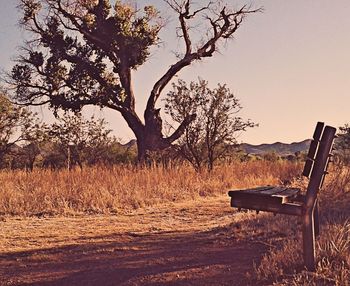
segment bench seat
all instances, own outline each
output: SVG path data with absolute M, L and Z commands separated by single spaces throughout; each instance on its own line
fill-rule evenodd
M 235 190 L 229 191 L 228 193 L 231 198 L 231 207 L 236 207 L 240 209 L 250 209 L 260 211 L 266 211 L 278 213 L 284 213 L 294 215 L 301 215 L 301 208 L 302 204 L 300 201 L 301 194 L 300 196 L 301 189 L 282 186 L 262 186 L 264 187 L 251 188 L 253 189 Z

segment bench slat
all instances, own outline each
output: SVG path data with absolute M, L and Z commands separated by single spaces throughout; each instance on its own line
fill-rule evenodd
M 260 191 L 260 192 L 256 194 L 260 195 L 277 195 L 282 192 L 287 188 L 283 186 L 277 186 L 273 188 L 272 189 Z
M 283 191 L 286 188 L 284 187 L 268 186 L 264 186 L 262 187 L 255 187 L 257 188 L 238 190 L 230 191 L 229 194 L 230 196 L 230 192 L 243 192 L 247 194 L 258 195 L 269 195 L 276 194 Z
M 263 186 L 259 187 L 252 188 L 246 189 L 244 189 L 229 191 L 229 193 L 232 192 L 238 192 L 242 191 L 251 192 L 259 191 L 268 190 L 274 188 L 274 186 Z
M 310 144 L 309 150 L 307 156 L 308 158 L 313 160 L 315 159 L 315 155 L 317 151 L 319 145 L 319 141 L 313 140 L 312 140 Z
M 257 206 L 261 206 L 261 207 L 272 204 L 274 205 L 276 204 L 277 205 L 282 204 L 283 198 L 281 197 L 276 197 L 265 195 L 266 196 L 243 192 L 233 192 L 231 195 L 231 203 L 235 204 L 239 204 L 240 207 L 245 208 L 249 208 L 252 204 Z
M 314 161 L 310 159 L 306 159 L 306 160 L 302 174 L 304 176 L 308 178 L 309 178 L 314 164 Z
M 288 197 L 297 196 L 300 192 L 301 190 L 298 188 L 286 188 L 281 192 L 280 193 L 273 195 L 276 196 Z
M 251 189 L 237 190 L 229 191 L 229 195 L 235 194 L 238 192 L 243 192 L 246 194 L 261 196 L 278 196 L 285 197 L 297 195 L 300 190 L 301 189 L 295 188 L 291 188 L 283 186 L 271 186 L 265 187 L 267 186 L 263 187 L 259 187 Z
M 313 135 L 313 139 L 319 141 L 323 132 L 324 126 L 324 122 L 317 122 L 317 124 Z
M 300 216 L 302 213 L 302 203 L 286 203 L 282 204 L 276 200 L 276 197 L 270 197 L 266 196 L 264 200 L 260 199 L 263 197 L 257 198 L 253 196 L 248 199 L 250 200 L 242 200 L 231 198 L 231 207 L 255 210 L 260 211 L 265 211 L 278 213 L 282 213 L 292 215 L 296 215 Z

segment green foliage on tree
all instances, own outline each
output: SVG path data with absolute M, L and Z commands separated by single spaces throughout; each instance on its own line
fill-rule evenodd
M 80 111 L 83 106 L 92 105 L 110 108 L 119 111 L 136 136 L 139 161 L 144 161 L 149 151 L 166 149 L 183 134 L 186 127 L 194 118 L 194 114 L 189 114 L 169 137 L 164 136 L 162 120 L 156 104 L 163 90 L 177 73 L 194 62 L 215 55 L 220 44 L 232 38 L 246 16 L 257 11 L 245 6 L 237 10 L 231 9 L 217 1 L 203 2 L 196 4 L 189 0 L 165 0 L 179 20 L 178 36 L 183 40 L 184 48 L 175 61 L 155 83 L 149 95 L 143 118 L 136 113 L 135 106 L 136 96 L 133 90 L 132 72 L 149 60 L 150 48 L 157 46 L 160 41 L 159 34 L 164 25 L 164 21 L 155 7 L 149 6 L 139 9 L 128 3 L 117 0 L 113 6 L 106 0 L 20 0 L 19 7 L 22 13 L 21 26 L 30 33 L 30 40 L 25 43 L 23 51 L 8 78 L 8 82 L 15 98 L 22 103 L 30 105 L 48 104 L 55 112 L 59 109 Z M 199 22 L 203 23 L 201 31 L 191 29 L 192 25 Z
M 262 157 L 264 160 L 272 162 L 276 162 L 280 160 L 281 160 L 281 156 L 275 151 L 271 151 L 264 153 Z
M 2 166 L 5 155 L 8 155 L 12 152 L 16 152 L 16 144 L 23 144 L 37 140 L 42 136 L 42 126 L 38 119 L 34 113 L 25 108 L 14 105 L 4 94 L 0 94 L 0 161 Z
M 130 144 L 129 146 L 120 144 L 120 141 L 115 138 L 112 138 L 110 143 L 104 147 L 104 149 L 100 153 L 98 157 L 89 157 L 87 163 L 87 164 L 91 165 L 98 164 L 102 164 L 105 166 L 109 166 L 121 164 L 131 164 L 136 161 L 137 155 L 137 149 L 135 144 Z
M 208 170 L 212 170 L 215 162 L 219 159 L 225 157 L 232 151 L 235 146 L 237 133 L 244 131 L 248 128 L 256 126 L 249 120 L 244 120 L 236 114 L 241 110 L 240 102 L 230 91 L 226 85 L 218 84 L 216 88 L 210 89 L 207 81 L 201 80 L 187 84 L 185 81 L 181 80 L 173 84 L 173 91 L 169 92 L 165 100 L 165 110 L 175 122 L 180 124 L 185 118 L 191 114 L 197 114 L 196 118 L 186 127 L 184 136 L 177 141 L 178 147 L 181 155 L 193 165 L 196 170 L 201 170 L 204 164 Z
M 90 119 L 86 119 L 79 113 L 74 114 L 70 113 L 66 113 L 58 118 L 56 122 L 50 125 L 45 125 L 40 123 L 35 113 L 33 113 L 24 108 L 12 104 L 5 96 L 1 95 L 0 100 L 0 168 L 21 169 L 32 171 L 34 167 L 45 168 L 45 167 L 56 168 L 72 167 L 78 165 L 81 169 L 85 165 L 94 165 L 98 164 L 109 165 L 124 163 L 129 163 L 135 160 L 136 156 L 135 145 L 124 146 L 114 137 L 110 136 L 111 130 L 107 129 L 107 122 L 103 119 L 95 119 L 93 115 Z
M 103 119 L 95 119 L 93 115 L 90 119 L 86 119 L 80 114 L 65 114 L 64 116 L 60 117 L 58 121 L 49 126 L 47 134 L 50 141 L 55 144 L 58 153 L 63 154 L 66 159 L 68 169 L 77 164 L 82 170 L 84 162 L 97 163 L 113 139 L 109 137 L 111 130 L 106 128 L 106 121 Z
M 338 137 L 336 140 L 335 147 L 337 156 L 339 159 L 339 163 L 346 164 L 344 165 L 350 166 L 350 126 L 349 124 L 345 124 L 344 126 L 339 127 Z

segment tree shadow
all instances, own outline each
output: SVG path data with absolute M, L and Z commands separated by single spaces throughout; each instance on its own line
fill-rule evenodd
M 142 285 L 247 285 L 246 273 L 253 270 L 253 264 L 259 262 L 268 247 L 246 240 L 236 241 L 232 235 L 233 227 L 227 226 L 204 232 L 162 232 L 145 234 L 129 233 L 117 233 L 97 238 L 104 242 L 87 242 L 83 244 L 70 245 L 54 248 L 49 248 L 32 251 L 0 253 L 0 285 L 11 285 Z

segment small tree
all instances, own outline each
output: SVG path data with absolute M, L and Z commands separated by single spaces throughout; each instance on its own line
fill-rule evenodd
M 90 161 L 97 162 L 99 158 L 106 149 L 105 147 L 112 141 L 109 135 L 112 130 L 106 129 L 106 121 L 102 119 L 96 120 L 93 116 L 88 120 L 84 119 L 82 115 L 79 113 L 73 115 L 69 114 L 65 114 L 65 116 L 59 118 L 59 121 L 48 127 L 48 133 L 51 141 L 56 143 L 61 152 L 66 157 L 67 167 L 69 170 L 73 164 L 78 164 L 82 170 L 83 166 L 83 162 L 87 161 L 88 157 Z
M 337 137 L 335 145 L 337 155 L 340 160 L 340 162 L 346 165 L 350 165 L 350 125 L 348 124 L 343 125 L 345 126 L 339 127 L 338 139 Z
M 235 116 L 241 109 L 239 101 L 230 91 L 225 85 L 218 84 L 217 88 L 211 90 L 208 86 L 208 82 L 204 80 L 199 80 L 198 83 L 192 82 L 188 85 L 185 81 L 179 80 L 177 84 L 173 83 L 173 91 L 169 92 L 165 102 L 165 112 L 170 115 L 173 121 L 180 124 L 189 114 L 195 114 L 198 116 L 186 127 L 184 136 L 178 140 L 178 148 L 181 155 L 193 165 L 196 170 L 200 170 L 205 164 L 208 170 L 212 170 L 215 161 L 226 156 L 236 144 L 236 140 L 237 132 L 245 131 L 248 128 L 256 125 L 249 120 L 245 121 L 240 117 Z

